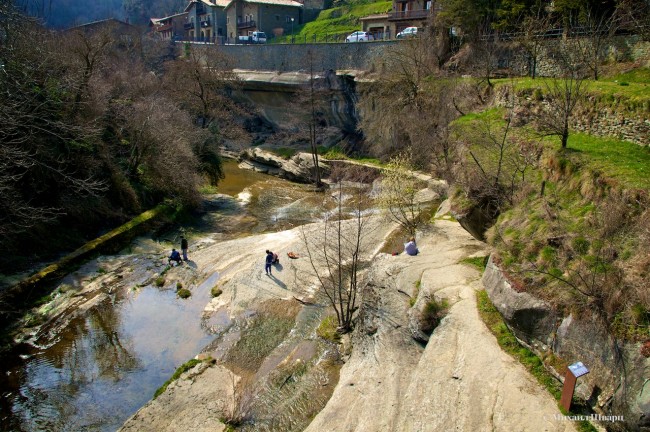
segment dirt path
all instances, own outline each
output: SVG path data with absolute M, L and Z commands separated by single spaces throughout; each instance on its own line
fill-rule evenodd
M 342 369 L 339 384 L 329 402 L 306 430 L 311 432 L 336 431 L 570 431 L 574 428 L 569 422 L 559 422 L 552 419 L 559 411 L 554 400 L 522 366 L 502 351 L 479 317 L 476 307 L 475 290 L 481 289 L 478 271 L 456 263 L 470 253 L 479 251 L 484 246 L 475 240 L 456 223 L 437 220 L 435 230 L 418 241 L 422 253 L 416 257 L 400 256 L 381 256 L 374 267 L 374 304 L 369 305 L 372 313 L 364 319 L 364 328 L 355 339 L 355 346 L 351 357 Z M 412 294 L 415 290 L 415 282 L 421 278 L 420 295 L 434 295 L 438 298 L 446 298 L 453 306 L 424 349 L 413 341 L 408 330 L 407 314 L 409 298 L 397 290 Z

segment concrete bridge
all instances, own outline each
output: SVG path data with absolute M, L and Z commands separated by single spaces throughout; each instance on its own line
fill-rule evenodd
M 301 71 L 309 71 L 311 66 L 316 73 L 328 70 L 342 71 L 347 70 L 369 70 L 373 62 L 381 59 L 389 47 L 393 46 L 400 41 L 377 41 L 375 42 L 349 43 L 284 44 L 252 45 L 228 45 L 218 46 L 221 50 L 232 58 L 234 62 L 234 68 L 247 70 L 284 72 Z

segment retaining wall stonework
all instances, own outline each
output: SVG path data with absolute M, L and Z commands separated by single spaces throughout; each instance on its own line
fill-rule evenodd
M 294 71 L 309 71 L 312 65 L 314 71 L 333 70 L 371 70 L 373 58 L 380 58 L 387 49 L 400 41 L 377 41 L 375 42 L 349 43 L 288 44 L 252 45 L 225 45 L 218 48 L 231 57 L 236 69 L 285 72 Z
M 393 40 L 358 43 L 277 44 L 261 45 L 224 45 L 218 47 L 225 53 L 232 57 L 236 69 L 283 72 L 298 71 L 309 71 L 311 62 L 315 71 L 330 70 L 371 70 L 373 61 L 379 61 L 389 48 L 403 42 Z M 612 38 L 605 50 L 610 61 L 635 61 L 650 65 L 650 42 L 645 42 L 636 36 L 620 36 Z M 507 70 L 516 75 L 529 75 L 530 61 L 524 51 L 514 42 L 504 43 L 495 60 L 494 68 Z M 556 76 L 560 71 L 554 59 L 553 51 L 562 40 L 550 39 L 543 44 L 535 70 L 539 76 Z

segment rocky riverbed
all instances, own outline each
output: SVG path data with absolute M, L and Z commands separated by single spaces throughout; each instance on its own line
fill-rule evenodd
M 237 343 L 226 337 L 198 357 L 217 360 L 200 363 L 184 373 L 160 396 L 146 405 L 124 424 L 122 430 L 223 430 L 223 423 L 236 409 L 243 409 L 245 430 L 372 431 L 497 430 L 564 431 L 573 430 L 571 423 L 553 420 L 558 411 L 554 399 L 534 381 L 522 366 L 500 350 L 494 338 L 479 319 L 475 302 L 475 290 L 481 288 L 479 272 L 457 262 L 466 256 L 485 253 L 483 244 L 475 240 L 455 222 L 441 220 L 418 238 L 421 254 L 415 257 L 378 253 L 382 240 L 393 228 L 387 224 L 373 233 L 376 245 L 356 329 L 345 344 L 337 347 L 324 342 L 315 332 L 321 313 L 300 317 L 310 308 L 327 308 L 318 301 L 315 285 L 305 284 L 300 274 L 309 272 L 306 259 L 282 260 L 282 268 L 271 277 L 264 275 L 259 251 L 269 247 L 285 258 L 288 251 L 302 252 L 297 229 L 208 246 L 194 255 L 198 267 L 208 274 L 216 271 L 221 274 L 223 294 L 210 302 L 203 313 L 210 314 L 225 310 L 235 320 L 262 305 L 270 305 L 270 311 L 297 311 L 294 326 L 265 359 L 251 366 L 230 364 L 224 346 L 236 347 Z M 452 307 L 425 347 L 413 340 L 408 317 L 410 305 L 424 298 L 446 299 Z

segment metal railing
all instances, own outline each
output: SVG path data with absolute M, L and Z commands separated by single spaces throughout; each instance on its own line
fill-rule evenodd
M 427 18 L 431 13 L 431 9 L 427 9 L 423 10 L 414 10 L 393 12 L 389 13 L 388 20 L 416 19 Z
M 256 27 L 256 21 L 252 20 L 248 20 L 250 21 L 241 21 L 237 22 L 237 28 L 240 29 L 247 28 Z

